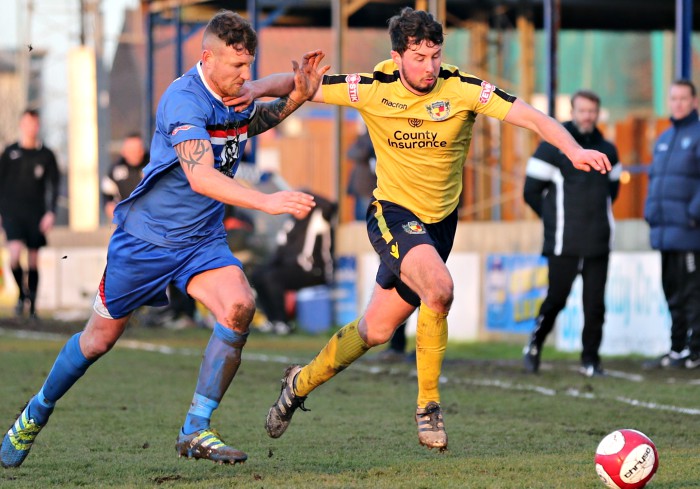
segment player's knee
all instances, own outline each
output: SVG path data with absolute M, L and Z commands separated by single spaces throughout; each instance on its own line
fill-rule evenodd
M 371 330 L 367 332 L 366 338 L 363 338 L 369 347 L 373 347 L 387 343 L 391 338 L 392 335 L 387 333 L 386 331 L 371 331 Z
M 225 319 L 225 325 L 237 331 L 247 331 L 252 320 L 256 310 L 254 297 L 250 294 L 236 301 L 234 301 L 228 306 Z
M 359 328 L 359 332 L 361 337 L 370 348 L 387 343 L 391 338 L 397 326 L 389 324 L 370 324 L 365 321 L 365 325 L 361 324 Z
M 117 341 L 118 337 L 113 337 L 102 335 L 89 335 L 82 344 L 83 353 L 86 358 L 92 360 L 100 357 L 110 351 Z
M 438 282 L 427 291 L 426 296 L 423 300 L 430 308 L 440 312 L 448 312 L 454 299 L 454 287 L 451 280 L 443 280 Z

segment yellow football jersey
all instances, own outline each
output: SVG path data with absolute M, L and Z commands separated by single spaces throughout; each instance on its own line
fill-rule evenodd
M 462 189 L 463 166 L 471 140 L 473 125 L 477 112 L 503 120 L 516 98 L 478 78 L 460 71 L 456 66 L 442 64 L 436 85 L 430 93 L 418 96 L 406 89 L 400 80 L 398 66 L 391 60 L 387 60 L 375 66 L 373 74 L 364 73 L 324 75 L 322 90 L 325 103 L 352 107 L 358 110 L 366 123 L 377 157 L 377 187 L 374 192 L 374 198 L 396 203 L 410 210 L 425 223 L 440 222 L 456 208 Z

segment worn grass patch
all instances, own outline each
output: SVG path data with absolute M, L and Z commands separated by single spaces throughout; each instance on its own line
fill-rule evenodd
M 279 440 L 268 439 L 263 426 L 267 410 L 278 394 L 280 375 L 289 361 L 307 362 L 326 341 L 326 337 L 300 336 L 272 338 L 252 333 L 240 371 L 212 422 L 229 443 L 249 453 L 245 465 L 223 466 L 177 458 L 173 445 L 189 405 L 208 331 L 196 330 L 177 332 L 134 328 L 125 334 L 126 342 L 95 364 L 62 400 L 22 468 L 0 470 L 0 488 L 118 487 L 369 488 L 571 489 L 604 487 L 597 479 L 593 463 L 595 447 L 607 432 L 624 427 L 639 429 L 655 440 L 660 456 L 660 469 L 650 487 L 674 489 L 700 488 L 697 465 L 700 454 L 700 385 L 697 372 L 676 371 L 642 372 L 639 359 L 604 359 L 614 376 L 586 379 L 577 374 L 577 357 L 545 350 L 542 374 L 529 376 L 520 369 L 520 344 L 449 345 L 443 372 L 442 398 L 450 448 L 444 455 L 418 446 L 413 417 L 416 393 L 415 367 L 409 363 L 384 365 L 371 362 L 374 352 L 313 393 L 306 402 L 311 412 L 298 412 L 288 432 Z M 8 427 L 25 401 L 38 390 L 63 343 L 53 340 L 21 339 L 6 330 L 0 337 L 0 424 Z M 144 343 L 170 347 L 160 352 L 138 351 Z

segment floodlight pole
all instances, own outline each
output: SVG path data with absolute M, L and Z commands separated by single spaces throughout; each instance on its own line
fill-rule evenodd
M 260 22 L 258 5 L 256 0 L 247 0 L 247 13 L 248 19 L 256 33 L 260 36 Z M 247 158 L 249 162 L 254 164 L 256 163 L 257 149 L 257 138 L 252 138 L 248 139 L 249 150 Z M 251 70 L 251 77 L 254 81 L 258 78 L 259 68 L 260 49 L 258 49 Z
M 675 71 L 676 79 L 691 79 L 691 66 L 692 68 L 691 55 L 692 50 L 691 43 L 693 8 L 693 0 L 676 0 L 676 54 Z
M 557 76 L 557 45 L 558 33 L 560 25 L 560 0 L 544 0 L 544 22 L 546 41 L 546 87 L 548 102 L 548 114 L 552 117 L 556 116 Z

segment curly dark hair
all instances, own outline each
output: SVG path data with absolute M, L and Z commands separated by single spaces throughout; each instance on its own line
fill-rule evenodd
M 444 37 L 442 25 L 429 13 L 424 11 L 416 10 L 410 7 L 405 7 L 396 15 L 390 18 L 388 22 L 391 41 L 392 49 L 402 55 L 411 45 L 418 46 L 421 42 L 426 41 L 428 45 L 442 45 L 444 41 Z
M 251 55 L 255 55 L 257 44 L 257 34 L 248 21 L 237 13 L 227 10 L 222 9 L 209 21 L 205 29 L 203 39 L 205 39 L 210 35 L 216 36 L 228 46 L 236 47 L 240 46 Z

